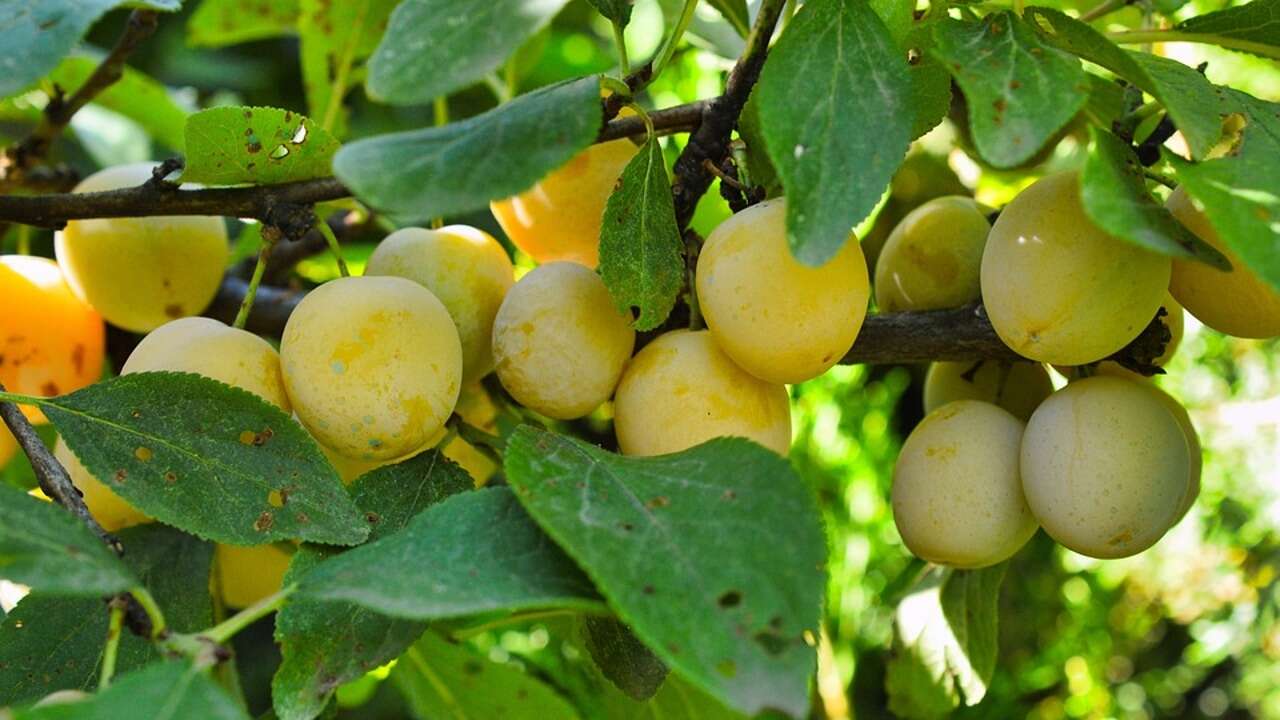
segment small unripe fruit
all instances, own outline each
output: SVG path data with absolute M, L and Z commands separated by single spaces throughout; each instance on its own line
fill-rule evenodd
M 245 330 L 230 327 L 216 320 L 202 317 L 191 317 L 170 322 L 149 333 L 130 354 L 122 369 L 122 374 L 164 371 L 195 373 L 253 393 L 286 412 L 292 409 L 285 390 L 278 353 L 267 341 Z
M 404 228 L 389 235 L 380 243 L 368 261 L 365 274 L 371 276 L 389 275 L 407 278 L 425 286 L 444 304 L 455 324 L 461 341 L 465 383 L 478 380 L 493 369 L 491 344 L 493 321 L 505 295 L 514 283 L 513 266 L 504 249 L 493 237 L 478 229 L 463 225 L 453 225 L 434 230 L 419 228 Z
M 206 216 L 89 219 L 70 221 L 56 237 L 55 248 L 58 260 L 72 289 L 112 324 L 134 332 L 147 332 L 171 320 L 200 313 L 212 300 L 221 281 L 230 252 L 224 219 Z M 104 169 L 81 182 L 74 190 L 82 193 L 112 190 L 140 185 L 150 179 L 154 163 L 137 163 Z
M 73 483 L 82 495 L 86 506 L 90 513 L 105 530 L 112 532 L 132 526 L 151 522 L 151 518 L 135 508 L 119 496 L 109 487 L 101 482 L 88 471 L 60 437 L 55 444 L 54 456 L 67 471 Z
M 983 302 L 993 327 L 1004 342 L 1024 357 L 1060 365 L 1079 365 L 1103 359 L 1128 344 L 1149 324 L 1161 303 L 1169 280 L 1171 260 L 1109 235 L 1092 223 L 1082 207 L 1076 173 L 1064 173 L 1045 177 L 1027 188 L 1005 207 L 991 230 L 982 260 L 981 281 Z
M 994 404 L 1009 412 L 1022 422 L 1026 422 L 1039 404 L 1053 392 L 1052 380 L 1043 365 L 1036 363 L 1004 363 L 993 361 L 974 362 L 933 362 L 927 372 L 924 389 L 924 410 L 927 414 L 951 402 L 959 400 L 977 400 Z
M 1096 376 L 1069 384 L 1045 401 L 1032 416 L 1025 433 L 1020 458 L 1024 492 L 1033 514 L 1053 539 L 1076 552 L 1096 558 L 1120 558 L 1142 552 L 1157 542 L 1174 522 L 1188 492 L 1191 464 L 1187 440 L 1175 417 L 1149 387 L 1116 377 Z
M 1208 327 L 1231 336 L 1250 338 L 1266 338 L 1280 336 L 1280 291 L 1269 285 L 1246 266 L 1234 252 L 1226 246 L 1203 213 L 1180 186 L 1168 197 L 1167 206 L 1174 216 L 1201 239 L 1221 252 L 1231 261 L 1233 268 L 1231 272 L 1223 272 L 1203 263 L 1189 260 L 1174 260 L 1170 289 L 1174 297 L 1194 316 Z
M 911 212 L 894 228 L 882 250 L 875 269 L 875 296 L 880 312 L 929 310 L 959 307 L 980 300 L 980 270 L 983 251 L 991 226 L 976 202 L 968 197 L 948 196 L 930 200 Z
M 635 344 L 630 316 L 618 312 L 602 280 L 595 272 L 577 263 L 557 262 L 539 266 L 521 279 L 508 293 L 494 321 L 493 348 L 497 373 L 504 387 L 522 405 L 555 419 L 570 419 L 585 416 L 612 395 Z
M 419 450 L 437 433 L 454 409 L 461 385 L 462 351 L 457 331 L 444 305 L 422 285 L 399 277 L 351 277 L 335 280 L 314 289 L 299 303 L 286 324 L 280 350 L 285 384 L 298 417 L 317 440 L 346 457 L 363 460 L 390 460 Z
M 590 146 L 527 190 L 515 196 L 490 203 L 492 213 L 513 244 L 539 263 L 572 261 L 594 269 L 598 263 L 599 240 L 603 215 L 608 200 L 624 168 L 637 153 L 637 148 L 630 140 L 623 139 Z
M 1033 536 L 1037 525 L 1024 497 L 1019 474 L 1019 451 L 1024 425 L 1017 418 L 992 403 L 961 399 L 931 413 L 909 434 L 895 465 L 891 495 L 894 520 L 902 539 L 914 555 L 931 562 L 962 568 L 987 567 L 1009 558 Z
M 217 544 L 215 548 L 215 560 L 218 583 L 223 603 L 230 608 L 245 608 L 267 597 L 281 589 L 284 577 L 293 556 L 273 543 L 246 547 Z
M 649 456 L 678 452 L 717 437 L 732 436 L 748 438 L 784 456 L 789 450 L 791 435 L 789 400 L 785 387 L 758 379 L 740 368 L 721 350 L 708 331 L 676 331 L 664 334 L 643 348 L 630 363 L 618 388 L 614 409 L 615 430 L 621 451 L 629 455 Z
M 698 300 L 710 332 L 727 356 L 750 374 L 771 383 L 799 383 L 821 374 L 838 362 L 853 344 L 865 317 L 869 295 L 868 274 L 858 241 L 851 237 L 837 255 L 821 267 L 808 267 L 794 258 L 787 242 L 784 198 L 755 204 L 724 221 L 708 237 L 698 257 L 696 283 Z
M 41 396 L 56 396 L 77 390 L 99 379 L 102 371 L 105 342 L 104 326 L 100 315 L 72 292 L 57 264 L 44 257 L 0 255 L 0 381 L 9 392 Z M 26 416 L 36 423 L 45 422 L 44 414 L 35 406 L 22 406 Z

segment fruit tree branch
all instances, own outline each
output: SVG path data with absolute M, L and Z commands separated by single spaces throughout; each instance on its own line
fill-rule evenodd
M 140 44 L 154 33 L 158 25 L 158 12 L 149 10 L 134 10 L 130 16 L 125 29 L 115 46 L 83 84 L 71 96 L 64 98 L 59 88 L 44 109 L 42 120 L 29 136 L 7 149 L 0 161 L 0 190 L 24 183 L 26 172 L 39 160 L 45 156 L 49 148 L 81 108 L 123 76 L 127 59 Z

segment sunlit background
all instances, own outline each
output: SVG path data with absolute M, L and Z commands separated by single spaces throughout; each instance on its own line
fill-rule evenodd
M 1188 315 L 1182 347 L 1158 384 L 1187 405 L 1205 447 L 1203 491 L 1189 515 L 1152 550 L 1125 561 L 1097 561 L 1071 553 L 1040 534 L 1013 560 L 1001 595 L 999 665 L 984 703 L 955 713 L 958 718 L 1280 718 L 1280 357 L 1278 341 L 1240 341 L 1204 328 Z M 921 416 L 922 366 L 838 367 L 792 391 L 795 434 L 791 460 L 820 499 L 826 519 L 830 553 L 826 635 L 821 644 L 814 716 L 890 718 L 883 676 L 893 647 L 895 607 L 922 570 L 901 544 L 890 515 L 889 490 L 892 466 L 902 440 Z M 166 84 L 193 109 L 229 103 L 304 108 L 294 39 L 272 39 L 215 51 L 188 47 L 180 20 L 165 20 L 158 35 L 136 55 L 139 67 Z M 1080 163 L 1085 135 L 1073 127 L 1040 166 L 1019 172 L 989 172 L 958 148 L 955 129 L 948 122 L 916 145 L 884 206 L 885 218 L 862 233 L 873 257 L 894 219 L 923 199 L 946 193 L 971 192 L 982 202 L 997 208 L 1040 174 Z M 616 70 L 610 27 L 580 0 L 524 48 L 500 81 L 519 92 L 570 76 Z M 682 52 L 644 98 L 649 107 L 664 107 L 715 95 L 742 42 L 717 14 L 699 11 L 690 48 Z M 86 174 L 95 167 L 158 158 L 171 151 L 121 115 L 95 104 L 77 114 L 64 155 Z M 480 634 L 475 640 L 495 658 L 547 670 L 564 684 L 581 675 L 583 686 L 561 688 L 573 696 L 585 695 L 600 679 L 563 670 L 582 660 L 554 641 L 555 623 L 532 623 L 528 628 Z M 1208 61 L 1207 76 L 1269 100 L 1280 100 L 1280 72 L 1275 63 L 1202 46 L 1176 45 L 1158 50 L 1190 65 Z M 371 105 L 355 92 L 350 136 L 431 124 L 431 108 L 395 109 Z M 651 56 L 663 33 L 663 1 L 638 0 L 627 36 L 632 59 Z M 9 143 L 48 97 L 39 91 L 0 106 L 0 141 Z M 493 90 L 483 84 L 450 98 L 450 113 L 456 119 L 494 105 Z M 0 239 L 5 253 L 28 243 L 34 253 L 50 255 L 50 236 L 10 227 Z M 714 185 L 699 208 L 694 226 L 704 234 L 729 213 Z M 302 279 L 319 282 L 337 274 L 330 257 L 318 256 L 298 266 Z M 99 47 L 111 44 L 123 17 L 118 13 L 90 35 Z M 347 704 L 366 701 L 379 679 L 372 676 L 341 694 Z M 30 485 L 30 471 L 15 461 L 0 474 L 7 483 Z M 345 250 L 357 274 L 372 246 L 356 244 Z M 487 213 L 451 219 L 500 232 Z M 1216 10 L 1223 4 L 1197 0 L 1180 12 Z M 351 717 L 378 717 L 378 702 L 349 712 Z M 1115 14 L 1117 21 L 1138 22 L 1140 9 Z M 673 158 L 683 139 L 668 138 L 666 148 Z

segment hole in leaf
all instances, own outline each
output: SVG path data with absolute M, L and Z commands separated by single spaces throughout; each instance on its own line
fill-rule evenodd
M 718 605 L 723 609 L 727 609 L 735 607 L 741 603 L 742 597 L 741 593 L 736 590 L 730 590 L 721 595 L 718 599 Z
M 769 655 L 776 656 L 784 653 L 790 643 L 783 637 L 771 631 L 762 631 L 755 634 L 753 638 L 760 647 Z
M 285 158 L 290 154 L 290 150 L 285 145 L 278 145 L 270 154 L 270 159 L 279 160 Z
M 296 145 L 300 145 L 306 141 L 308 134 L 305 124 L 299 126 L 291 139 L 291 142 Z
M 287 501 L 286 496 L 279 491 L 274 489 L 268 492 L 268 502 L 272 507 L 279 508 L 284 506 Z

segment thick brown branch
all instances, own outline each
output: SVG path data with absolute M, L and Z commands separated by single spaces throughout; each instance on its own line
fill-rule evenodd
M 7 150 L 0 165 L 0 190 L 25 183 L 25 173 L 47 154 L 49 148 L 79 110 L 123 76 L 127 59 L 140 44 L 154 33 L 158 24 L 158 13 L 150 10 L 134 10 L 123 33 L 115 46 L 83 84 L 69 97 L 63 98 L 59 93 L 51 98 L 44 111 L 42 120 L 30 135 Z
M 920 312 L 906 312 L 871 315 L 867 317 L 853 346 L 840 362 L 844 364 L 892 364 L 934 361 L 1001 360 L 1025 360 L 1002 342 L 996 333 L 981 306 L 968 306 L 960 309 Z
M 109 533 L 92 517 L 80 493 L 65 470 L 39 436 L 17 405 L 0 401 L 0 415 L 29 459 L 40 487 L 45 495 L 68 510 L 118 553 L 123 551 L 119 541 Z M 5 389 L 0 383 L 0 392 Z
M 672 189 L 678 223 L 682 228 L 691 220 L 699 200 L 709 187 L 713 177 L 704 164 L 708 159 L 716 167 L 729 152 L 730 136 L 758 78 L 767 56 L 769 44 L 784 6 L 783 0 L 764 0 L 747 40 L 746 48 L 729 75 L 724 93 L 713 100 L 705 110 L 698 128 L 694 131 L 674 166 L 675 179 Z

